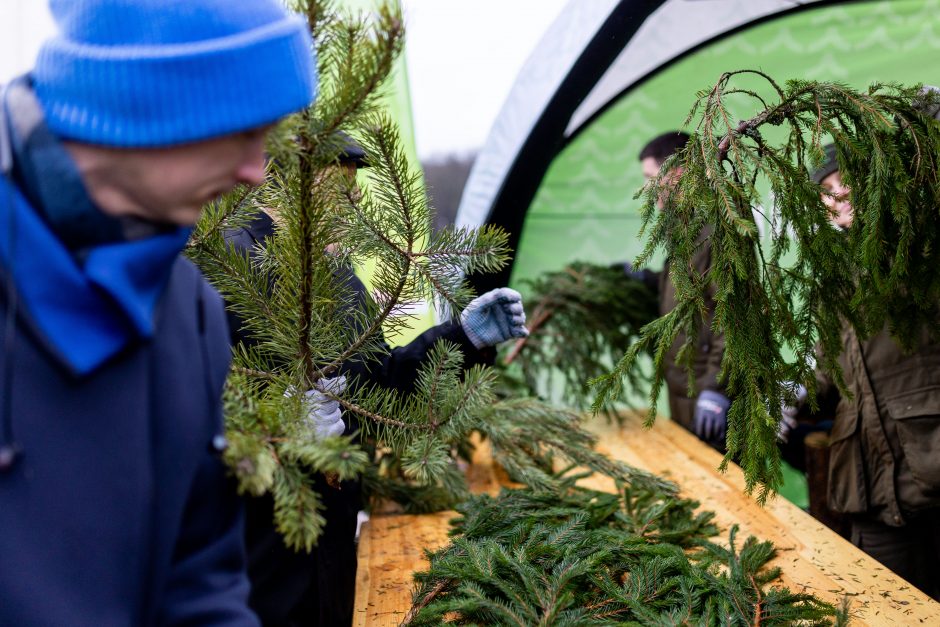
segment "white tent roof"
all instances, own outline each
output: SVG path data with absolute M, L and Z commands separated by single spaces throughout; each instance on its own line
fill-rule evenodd
M 643 25 L 574 114 L 565 133 L 569 135 L 626 87 L 633 84 L 668 61 L 700 44 L 741 25 L 795 6 L 812 4 L 818 0 L 795 1 L 791 0 L 668 0 Z
M 615 9 L 626 7 L 628 19 L 630 0 L 570 0 L 535 48 L 522 69 L 496 120 L 468 178 L 456 219 L 457 226 L 477 226 L 486 222 L 495 199 L 519 152 L 545 108 L 599 28 Z M 715 37 L 766 16 L 821 0 L 667 0 L 648 18 L 572 115 L 564 134 L 569 136 L 622 91 L 673 58 Z
M 495 195 L 521 147 L 547 104 L 597 30 L 617 4 L 619 0 L 571 0 L 548 29 L 523 66 L 492 127 L 483 148 L 477 158 L 464 190 L 456 221 L 457 226 L 477 226 L 485 221 Z

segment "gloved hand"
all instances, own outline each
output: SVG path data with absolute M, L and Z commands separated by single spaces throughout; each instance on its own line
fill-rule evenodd
M 781 410 L 782 418 L 778 428 L 777 439 L 785 444 L 788 440 L 789 433 L 797 426 L 796 417 L 801 406 L 807 397 L 807 392 L 805 386 L 798 384 L 786 383 L 787 387 L 791 388 L 795 396 L 795 405 L 790 405 L 785 402 L 781 403 Z
M 328 378 L 317 382 L 315 388 L 305 392 L 301 401 L 306 414 L 305 422 L 313 431 L 316 439 L 320 439 L 342 435 L 345 429 L 339 402 L 328 397 L 324 392 L 334 395 L 340 395 L 346 388 L 346 379 L 343 375 L 333 378 Z
M 698 396 L 693 417 L 693 431 L 700 439 L 710 442 L 724 442 L 727 430 L 727 415 L 731 402 L 726 396 L 718 392 L 710 390 L 705 390 Z
M 622 270 L 625 276 L 637 281 L 646 282 L 647 278 L 647 270 L 635 270 L 630 262 L 624 261 L 612 264 L 610 267 L 614 269 L 618 269 Z
M 517 291 L 505 287 L 493 290 L 482 295 L 470 302 L 460 315 L 460 319 L 463 330 L 476 348 L 493 346 L 509 339 L 528 336 L 528 331 L 525 327 L 525 316 L 521 296 Z

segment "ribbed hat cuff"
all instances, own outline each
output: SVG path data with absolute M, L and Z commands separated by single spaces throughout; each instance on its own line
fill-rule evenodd
M 263 126 L 308 105 L 315 97 L 316 81 L 312 44 L 305 22 L 295 15 L 280 21 L 226 37 L 192 43 L 161 46 L 96 46 L 79 44 L 61 37 L 48 41 L 41 50 L 34 74 L 35 87 L 50 129 L 59 136 L 88 143 L 127 147 L 154 147 L 193 142 Z

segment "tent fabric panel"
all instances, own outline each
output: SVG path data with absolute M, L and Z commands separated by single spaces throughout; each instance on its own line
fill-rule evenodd
M 564 144 L 564 130 L 574 111 L 646 19 L 661 5 L 663 0 L 621 0 L 593 36 L 555 92 L 520 149 L 492 203 L 487 222 L 507 231 L 510 250 L 517 247 L 526 212 L 550 163 Z M 477 290 L 482 292 L 507 284 L 511 270 L 507 266 L 494 274 L 470 276 L 470 281 Z
M 806 0 L 798 4 L 792 0 L 725 0 L 704 2 L 700 0 L 668 0 L 643 25 L 574 114 L 566 131 L 566 136 L 570 136 L 592 116 L 625 89 L 649 73 L 683 53 L 717 36 L 758 19 L 799 6 L 812 4 L 821 0 Z
M 617 8 L 628 18 L 643 19 L 642 3 L 636 0 L 571 0 L 542 38 L 522 68 L 479 154 L 465 186 L 456 220 L 458 226 L 479 226 L 487 221 L 500 190 L 515 162 L 523 145 L 572 66 L 605 19 Z M 627 45 L 603 80 L 594 87 L 566 126 L 570 132 L 605 105 L 601 94 L 615 95 L 624 89 L 623 78 L 633 65 L 637 79 L 674 56 L 721 32 L 736 28 L 757 17 L 799 5 L 822 0 L 666 0 L 664 4 L 641 28 L 642 46 Z M 666 36 L 667 28 L 655 26 L 659 20 L 667 20 L 665 27 L 670 28 L 691 12 L 695 19 L 684 21 L 688 34 L 681 37 Z
M 594 0 L 587 2 L 572 0 L 565 7 L 543 36 L 523 66 L 500 112 L 474 165 L 464 190 L 456 220 L 457 227 L 478 226 L 486 221 L 493 201 L 516 157 L 536 122 L 583 50 L 617 4 L 619 0 Z

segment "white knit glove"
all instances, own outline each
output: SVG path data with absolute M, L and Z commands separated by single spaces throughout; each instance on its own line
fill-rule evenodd
M 789 383 L 785 384 L 792 389 L 796 397 L 796 403 L 792 406 L 785 403 L 781 403 L 781 412 L 782 418 L 778 428 L 777 439 L 785 444 L 788 440 L 789 433 L 797 426 L 796 416 L 798 415 L 800 408 L 807 398 L 807 389 L 802 385 Z
M 343 375 L 333 378 L 323 379 L 317 382 L 314 389 L 305 392 L 301 401 L 306 414 L 305 421 L 308 427 L 313 431 L 315 439 L 322 439 L 342 435 L 345 430 L 345 425 L 342 419 L 342 412 L 339 402 L 327 396 L 324 392 L 334 395 L 340 395 L 346 388 L 346 379 Z M 291 396 L 291 390 L 288 390 L 284 395 Z

